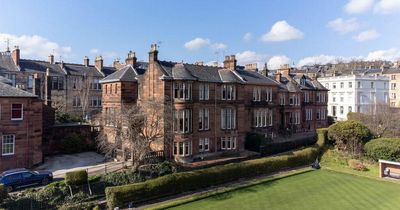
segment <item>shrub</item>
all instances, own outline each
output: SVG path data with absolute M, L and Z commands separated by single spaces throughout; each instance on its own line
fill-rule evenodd
M 83 122 L 81 123 L 87 122 L 84 119 L 78 116 L 72 115 L 68 113 L 62 112 L 57 111 L 56 114 L 56 121 L 60 123 L 66 123 L 79 122 Z
M 5 186 L 1 184 L 0 185 L 0 203 L 6 198 L 8 197 L 8 194 Z
M 260 152 L 260 148 L 262 147 L 266 144 L 267 140 L 264 135 L 259 134 L 255 133 L 247 133 L 246 136 L 245 143 L 245 147 L 246 149 L 251 151 Z
M 328 139 L 332 142 L 341 150 L 355 154 L 360 154 L 362 151 L 362 144 L 366 142 L 371 138 L 371 134 L 368 128 L 364 125 L 358 122 L 349 120 L 347 121 L 343 121 L 337 122 L 328 128 Z
M 103 176 L 102 179 L 106 185 L 107 186 L 113 186 L 124 185 L 139 182 L 145 181 L 146 178 L 141 174 L 135 171 L 131 170 L 126 170 L 126 171 L 111 173 Z
M 376 161 L 380 159 L 394 161 L 400 161 L 400 139 L 396 138 L 378 138 L 380 139 L 375 139 L 365 144 L 364 148 L 366 156 Z
M 67 172 L 65 176 L 65 182 L 67 185 L 74 186 L 79 186 L 87 183 L 88 181 L 88 175 L 86 170 L 79 170 L 77 171 Z
M 311 147 L 292 152 L 290 154 L 245 161 L 243 162 L 217 166 L 205 169 L 171 174 L 154 179 L 139 183 L 113 187 L 106 187 L 106 193 L 107 203 L 110 209 L 118 206 L 122 206 L 129 202 L 142 202 L 148 200 L 198 189 L 224 183 L 242 178 L 249 178 L 273 172 L 287 168 L 309 164 L 314 161 L 317 156 L 319 151 L 317 147 Z
M 348 164 L 353 170 L 362 171 L 366 171 L 367 169 L 367 167 L 359 160 L 354 159 L 350 159 L 348 162 Z
M 328 128 L 320 128 L 316 130 L 317 136 L 317 140 L 316 144 L 321 148 L 324 147 L 328 140 Z

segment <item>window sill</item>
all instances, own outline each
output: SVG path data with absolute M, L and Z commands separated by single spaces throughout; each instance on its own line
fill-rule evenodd
M 15 155 L 15 153 L 12 153 L 8 154 L 2 154 L 3 157 L 7 157 Z
M 23 118 L 11 118 L 11 121 L 23 121 Z

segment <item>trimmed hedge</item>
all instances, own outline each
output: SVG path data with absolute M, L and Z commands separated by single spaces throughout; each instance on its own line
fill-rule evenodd
M 8 194 L 6 188 L 3 184 L 0 184 L 0 203 L 2 203 L 4 199 L 8 197 Z
M 73 186 L 77 186 L 85 184 L 88 182 L 88 174 L 86 170 L 79 170 L 77 171 L 67 172 L 65 176 L 65 183 L 68 185 Z
M 284 155 L 262 158 L 208 168 L 204 169 L 172 174 L 164 176 L 151 180 L 140 183 L 126 185 L 106 188 L 106 193 L 107 203 L 110 209 L 118 206 L 122 207 L 129 202 L 135 203 L 190 191 L 237 180 L 243 178 L 249 178 L 278 171 L 283 169 L 306 165 L 314 161 L 317 157 L 319 152 L 320 146 L 316 145 L 304 149 L 288 153 Z
M 370 158 L 376 161 L 380 159 L 394 161 L 400 161 L 400 139 L 398 138 L 377 138 L 379 139 L 374 139 L 370 141 L 364 145 L 365 155 Z

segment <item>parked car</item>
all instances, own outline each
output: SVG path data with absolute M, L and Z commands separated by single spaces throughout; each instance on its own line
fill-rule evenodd
M 44 171 L 33 171 L 23 168 L 20 169 L 15 169 L 6 171 L 0 174 L 0 184 L 2 184 L 7 187 L 6 188 L 8 192 L 10 192 L 18 188 L 34 185 L 41 184 L 46 185 L 53 180 L 53 176 L 52 172 Z

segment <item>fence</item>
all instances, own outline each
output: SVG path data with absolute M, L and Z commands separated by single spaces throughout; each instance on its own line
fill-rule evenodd
M 102 175 L 121 170 L 121 169 L 126 168 L 132 166 L 132 162 L 130 161 L 121 162 L 123 161 L 119 162 L 110 162 L 94 166 L 86 167 L 81 167 L 70 169 L 58 171 L 54 172 L 53 175 L 55 178 L 64 178 L 66 173 L 70 171 L 81 170 L 85 170 L 87 171 L 89 176 L 100 175 Z

